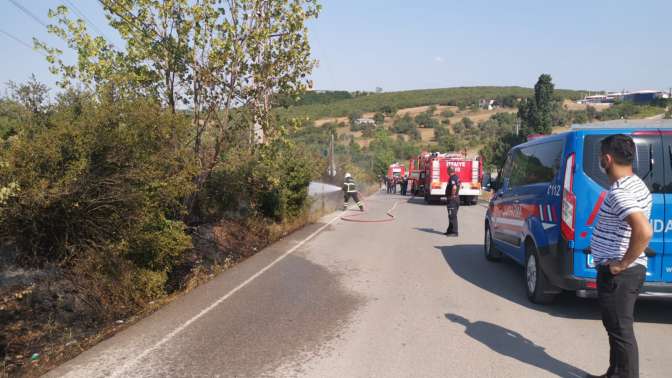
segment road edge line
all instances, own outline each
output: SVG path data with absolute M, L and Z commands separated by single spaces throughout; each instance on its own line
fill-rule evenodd
M 340 214 L 322 226 L 293 247 L 247 279 L 211 304 L 165 336 L 155 344 L 124 364 L 115 372 L 110 375 L 112 377 L 118 377 L 129 368 L 145 357 L 165 344 L 190 325 L 222 303 L 260 276 L 279 262 L 294 252 L 299 248 L 322 232 L 326 228 L 340 218 Z

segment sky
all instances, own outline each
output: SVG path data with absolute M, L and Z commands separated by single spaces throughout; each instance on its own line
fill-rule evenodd
M 629 0 L 571 0 L 557 1 L 523 0 L 492 1 L 406 0 L 322 0 L 323 9 L 318 19 L 308 22 L 313 57 L 320 62 L 312 77 L 315 90 L 374 90 L 379 86 L 385 91 L 483 85 L 515 85 L 532 87 L 541 73 L 550 73 L 557 88 L 600 90 L 668 89 L 672 84 L 672 29 L 669 18 L 672 13 L 672 0 L 633 1 Z M 95 27 L 92 33 L 101 33 L 116 43 L 121 43 L 115 31 L 108 26 L 99 3 L 94 0 L 14 0 L 32 13 L 37 20 L 16 7 L 10 0 L 0 0 L 0 91 L 8 80 L 23 82 L 32 74 L 53 88 L 57 79 L 49 71 L 43 55 L 4 34 L 8 33 L 31 46 L 33 37 L 65 50 L 64 43 L 48 34 L 42 23 L 50 23 L 46 12 L 62 3 L 75 5 Z

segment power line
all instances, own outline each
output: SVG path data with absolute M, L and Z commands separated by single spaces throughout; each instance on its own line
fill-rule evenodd
M 1 29 L 0 28 L 0 33 L 4 34 L 4 35 L 22 45 L 32 50 L 33 48 L 32 46 L 15 36 Z
M 94 29 L 102 36 L 108 39 L 109 39 L 96 24 L 91 21 L 84 13 L 84 12 L 79 9 L 72 1 L 68 0 L 62 0 L 64 1 L 69 5 L 76 14 L 87 22 Z
M 39 50 L 35 50 L 33 46 L 17 37 L 14 35 L 4 30 L 0 29 L 0 34 L 2 34 L 18 43 L 31 50 L 35 52 L 41 53 L 41 54 L 46 56 L 47 54 L 44 52 Z
M 32 12 L 14 0 L 9 0 L 14 6 L 18 8 L 37 22 L 46 28 L 48 28 L 48 25 Z

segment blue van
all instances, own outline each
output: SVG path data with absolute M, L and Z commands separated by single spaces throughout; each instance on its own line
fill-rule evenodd
M 526 288 L 529 299 L 535 303 L 549 303 L 563 290 L 576 291 L 578 296 L 593 296 L 596 288 L 596 270 L 590 251 L 590 242 L 598 211 L 606 195 L 609 185 L 607 176 L 599 169 L 600 143 L 606 136 L 619 133 L 630 135 L 636 144 L 635 172 L 647 185 L 653 196 L 653 207 L 650 221 L 654 230 L 654 235 L 646 252 L 648 259 L 648 269 L 642 295 L 672 295 L 672 121 L 666 120 L 624 121 L 616 121 L 574 126 L 570 132 L 537 138 L 512 148 L 497 183 L 493 185 L 494 194 L 486 214 L 484 250 L 487 260 L 495 261 L 506 255 L 524 266 Z

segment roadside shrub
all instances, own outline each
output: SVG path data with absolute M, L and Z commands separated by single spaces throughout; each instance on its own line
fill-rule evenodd
M 170 270 L 180 254 L 191 247 L 179 218 L 184 215 L 183 200 L 195 189 L 192 180 L 194 169 L 190 152 L 181 141 L 186 140 L 187 123 L 182 118 L 163 111 L 154 103 L 144 100 L 126 102 L 114 101 L 100 104 L 86 103 L 80 115 L 74 117 L 72 112 L 60 112 L 51 117 L 49 127 L 28 135 L 21 134 L 0 152 L 0 160 L 4 163 L 0 173 L 0 188 L 15 183 L 20 191 L 0 204 L 0 237 L 15 241 L 21 252 L 19 261 L 30 266 L 53 262 L 72 266 L 91 255 L 129 261 L 137 268 L 146 269 L 162 274 Z
M 304 149 L 289 142 L 277 141 L 261 148 L 253 162 L 249 182 L 249 187 L 252 194 L 252 207 L 263 216 L 278 222 L 296 217 L 303 214 L 309 204 L 308 186 L 311 180 L 317 177 L 322 169 L 321 160 Z
M 249 211 L 275 222 L 279 222 L 300 216 L 309 206 L 308 185 L 322 170 L 322 160 L 310 150 L 288 142 L 275 141 L 254 151 L 232 150 L 225 160 L 229 163 L 220 167 L 211 174 L 199 198 L 201 217 L 210 223 L 223 218 L 247 217 Z

